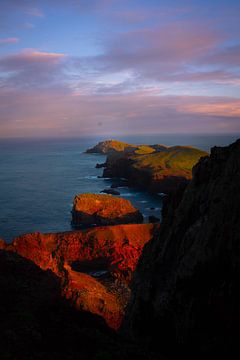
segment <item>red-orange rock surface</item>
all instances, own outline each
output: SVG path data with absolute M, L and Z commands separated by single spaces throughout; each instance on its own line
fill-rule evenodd
M 100 226 L 105 225 L 112 225 L 132 223 L 141 223 L 143 219 L 142 215 L 139 210 L 134 207 L 131 202 L 125 199 L 118 197 L 114 197 L 111 195 L 101 194 L 90 194 L 82 194 L 76 195 L 74 200 L 72 212 L 72 224 L 75 225 L 83 225 L 83 226 L 96 224 Z
M 90 311 L 103 316 L 109 325 L 114 328 L 118 328 L 124 313 L 124 301 L 121 301 L 114 291 L 96 278 L 90 275 L 94 272 L 104 272 L 110 276 L 114 284 L 114 279 L 126 283 L 130 282 L 132 274 L 135 268 L 143 247 L 153 236 L 154 232 L 159 228 L 159 225 L 147 224 L 132 224 L 130 225 L 123 225 L 95 228 L 79 231 L 60 233 L 52 233 L 46 234 L 36 233 L 28 234 L 15 238 L 13 242 L 8 248 L 33 261 L 43 269 L 50 269 L 62 279 L 62 292 L 67 299 L 77 308 Z
M 6 245 L 5 241 L 1 239 L 0 240 L 0 249 L 5 249 Z

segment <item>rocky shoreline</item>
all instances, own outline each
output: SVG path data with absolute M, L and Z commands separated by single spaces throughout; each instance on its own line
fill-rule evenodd
M 109 156 L 103 171 L 112 171 L 112 175 L 126 178 L 131 186 L 140 186 L 139 182 L 150 191 L 162 189 L 168 194 L 163 211 L 163 220 L 161 224 L 139 224 L 140 215 L 134 207 L 123 199 L 110 195 L 83 194 L 76 197 L 73 208 L 74 223 L 90 225 L 94 222 L 101 226 L 63 233 L 34 233 L 16 237 L 10 245 L 0 239 L 0 286 L 1 290 L 0 305 L 2 335 L 0 341 L 3 359 L 26 359 L 75 359 L 80 358 L 98 360 L 109 359 L 124 360 L 133 359 L 144 360 L 173 359 L 183 357 L 188 360 L 195 359 L 231 358 L 237 351 L 240 338 L 238 328 L 240 316 L 239 280 L 240 268 L 239 252 L 240 230 L 239 212 L 240 194 L 240 140 L 227 147 L 214 147 L 208 157 L 196 149 L 185 147 L 171 147 L 142 145 L 138 146 L 110 141 L 101 143 L 88 152 L 98 151 Z M 117 218 L 126 216 L 131 224 L 119 224 Z M 194 162 L 192 177 L 189 169 Z M 129 213 L 133 213 L 135 217 L 129 219 Z
M 161 144 L 149 145 L 135 145 L 123 143 L 115 140 L 102 141 L 92 148 L 87 150 L 87 153 L 95 153 L 107 155 L 106 162 L 95 165 L 99 168 L 103 168 L 103 178 L 124 179 L 129 187 L 136 187 L 147 191 L 154 194 L 159 193 L 164 193 L 169 194 L 175 191 L 177 187 L 183 184 L 187 184 L 192 179 L 192 168 L 199 160 L 202 157 L 208 156 L 207 152 L 188 146 L 176 146 L 168 147 Z

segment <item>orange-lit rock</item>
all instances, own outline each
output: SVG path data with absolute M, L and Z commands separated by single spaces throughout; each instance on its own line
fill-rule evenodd
M 109 326 L 116 329 L 120 327 L 124 312 L 124 308 L 118 300 L 115 294 L 111 292 L 102 284 L 93 277 L 87 274 L 73 271 L 69 265 L 64 265 L 66 272 L 67 270 L 67 275 L 64 279 L 65 284 L 63 288 L 62 293 L 70 302 L 75 308 L 97 314 L 105 318 L 106 321 Z
M 5 241 L 1 239 L 0 240 L 0 249 L 5 249 L 6 245 Z
M 142 215 L 139 210 L 134 207 L 131 202 L 125 199 L 118 197 L 113 197 L 112 195 L 100 194 L 80 194 L 75 196 L 72 212 L 72 224 L 76 226 L 81 225 L 79 226 L 93 225 L 93 224 L 101 226 L 104 225 L 112 225 L 132 223 L 141 223 L 143 219 Z
M 131 224 L 114 226 L 94 228 L 86 230 L 61 233 L 52 233 L 46 234 L 36 233 L 28 234 L 15 238 L 12 244 L 8 246 L 8 250 L 12 250 L 25 257 L 31 260 L 45 270 L 50 269 L 61 278 L 62 288 L 62 293 L 76 308 L 89 311 L 102 316 L 112 328 L 118 328 L 121 322 L 129 293 L 127 285 L 130 281 L 143 247 L 153 236 L 155 232 L 159 229 L 159 225 L 155 224 Z M 118 285 L 121 290 L 119 293 L 118 289 Z

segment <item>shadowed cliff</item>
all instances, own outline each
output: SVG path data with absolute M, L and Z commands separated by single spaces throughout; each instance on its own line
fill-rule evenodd
M 125 319 L 123 329 L 126 333 L 139 341 L 143 342 L 150 348 L 160 352 L 164 352 L 170 357 L 174 358 L 181 355 L 193 359 L 230 357 L 238 347 L 240 339 L 239 327 L 240 315 L 240 170 L 240 139 L 228 147 L 220 148 L 216 147 L 212 149 L 210 157 L 202 158 L 193 169 L 193 179 L 184 192 L 181 200 L 181 191 L 177 194 L 177 198 L 172 197 L 165 212 L 165 217 L 158 236 L 146 245 L 141 256 L 134 279 L 132 287 L 132 298 Z
M 100 317 L 84 311 L 75 311 L 61 296 L 61 289 L 59 280 L 50 270 L 44 271 L 29 260 L 15 253 L 0 249 L 0 288 L 1 292 L 0 301 L 0 349 L 0 360 L 51 360 L 55 359 L 66 360 L 106 360 L 110 359 L 119 360 L 158 360 L 153 355 L 126 339 L 122 338 L 106 326 L 104 320 Z

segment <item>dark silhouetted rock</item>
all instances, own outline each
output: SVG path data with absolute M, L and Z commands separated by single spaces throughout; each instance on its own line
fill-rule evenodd
M 122 179 L 117 179 L 116 181 L 116 178 L 112 184 L 111 183 L 111 188 L 126 187 L 128 186 L 128 180 Z
M 205 359 L 235 358 L 239 356 L 240 334 L 239 330 L 240 314 L 240 200 L 240 139 L 228 147 L 213 147 L 210 157 L 202 158 L 193 169 L 193 179 L 184 192 L 179 192 L 175 202 L 172 198 L 164 215 L 164 219 L 158 236 L 146 245 L 139 262 L 132 288 L 132 297 L 125 320 L 125 331 L 139 341 L 147 344 L 148 348 L 163 351 L 172 358 Z
M 120 192 L 116 190 L 115 190 L 112 188 L 108 189 L 105 189 L 100 192 L 103 193 L 114 195 L 120 195 Z
M 67 301 L 62 298 L 59 280 L 50 270 L 44 271 L 37 266 L 31 261 L 12 252 L 0 250 L 0 315 L 1 319 L 0 324 L 0 359 L 5 360 L 51 360 L 55 359 L 64 360 L 95 360 L 99 359 L 134 360 L 153 360 L 152 356 L 143 349 L 117 335 L 114 331 L 108 328 L 102 318 L 85 311 L 78 311 L 71 307 Z
M 97 163 L 96 166 L 96 168 L 105 168 L 106 167 L 106 163 Z
M 148 217 L 149 223 L 156 223 L 160 222 L 160 218 L 157 217 L 153 215 L 151 215 Z

